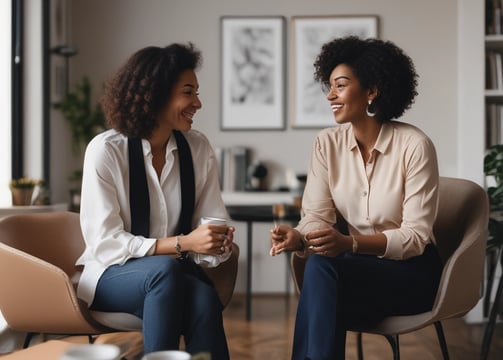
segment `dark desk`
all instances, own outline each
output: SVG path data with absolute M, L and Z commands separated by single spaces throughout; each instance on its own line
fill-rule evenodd
M 246 300 L 246 318 L 249 322 L 251 318 L 251 295 L 252 273 L 252 252 L 253 230 L 253 222 L 268 222 L 273 223 L 275 219 L 273 214 L 271 205 L 237 205 L 235 206 L 227 206 L 228 213 L 232 220 L 246 222 L 247 232 L 247 251 Z M 285 216 L 281 217 L 278 221 L 283 222 L 297 223 L 300 219 L 300 215 L 298 211 L 286 211 Z M 288 270 L 287 272 L 287 288 L 286 290 L 289 294 L 290 275 Z M 290 253 L 286 252 L 287 258 L 287 268 L 289 271 L 289 259 Z M 264 237 L 269 238 L 268 234 L 264 234 Z

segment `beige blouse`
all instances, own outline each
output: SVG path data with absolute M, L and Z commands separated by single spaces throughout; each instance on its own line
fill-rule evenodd
M 325 224 L 333 225 L 345 219 L 350 234 L 368 234 L 383 233 L 387 239 L 386 251 L 383 257 L 391 259 L 404 259 L 421 254 L 427 244 L 433 241 L 432 226 L 436 216 L 438 200 L 438 167 L 436 153 L 433 143 L 421 130 L 410 124 L 393 121 L 382 125 L 380 133 L 368 161 L 364 164 L 350 123 L 322 130 L 318 135 L 313 148 L 310 167 L 302 203 L 302 218 L 296 228 L 303 234 L 321 227 Z

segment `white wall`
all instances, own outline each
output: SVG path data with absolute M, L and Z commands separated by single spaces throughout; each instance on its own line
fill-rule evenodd
M 133 51 L 148 45 L 165 45 L 173 42 L 192 41 L 203 51 L 204 63 L 199 75 L 203 108 L 197 115 L 195 127 L 206 133 L 215 146 L 245 145 L 253 148 L 254 157 L 267 162 L 273 168 L 273 186 L 283 184 L 285 169 L 292 169 L 296 172 L 306 172 L 312 142 L 317 130 L 301 130 L 289 128 L 285 131 L 231 131 L 223 132 L 219 130 L 220 52 L 219 16 L 224 15 L 284 15 L 290 25 L 291 16 L 304 15 L 377 14 L 380 18 L 380 37 L 394 41 L 404 48 L 415 61 L 420 78 L 417 102 L 404 119 L 421 127 L 431 136 L 437 147 L 441 171 L 445 175 L 455 175 L 457 170 L 457 138 L 449 135 L 457 132 L 457 0 L 434 1 L 363 0 L 356 2 L 349 0 L 339 1 L 315 0 L 307 2 L 303 0 L 277 1 L 262 0 L 252 1 L 218 0 L 208 1 L 194 0 L 176 1 L 154 0 L 143 1 L 129 0 L 74 0 L 73 9 L 74 41 L 79 50 L 79 55 L 72 59 L 72 77 L 74 81 L 84 75 L 91 76 L 95 89 L 100 90 L 102 84 Z M 287 104 L 290 117 L 293 109 L 293 94 L 288 86 Z M 287 81 L 294 75 L 290 72 Z
M 485 88 L 484 43 L 484 33 L 485 23 L 484 8 L 480 3 L 470 0 L 458 0 L 459 7 L 458 14 L 458 80 L 458 145 L 457 149 L 458 165 L 458 176 L 469 179 L 483 186 L 485 177 L 483 173 L 483 158 L 485 150 L 485 120 L 480 118 L 485 108 L 483 92 Z
M 147 45 L 166 45 L 170 43 L 191 41 L 203 51 L 204 61 L 199 77 L 203 107 L 195 119 L 195 127 L 207 134 L 214 146 L 244 145 L 253 148 L 253 157 L 266 162 L 272 171 L 274 186 L 284 184 L 284 171 L 306 172 L 312 143 L 317 130 L 300 130 L 289 127 L 284 131 L 220 131 L 219 123 L 220 59 L 219 25 L 221 15 L 281 15 L 286 17 L 288 26 L 293 15 L 321 15 L 374 14 L 380 17 L 380 37 L 397 43 L 414 59 L 419 75 L 419 95 L 414 106 L 403 119 L 419 126 L 431 137 L 437 148 L 441 175 L 454 176 L 458 175 L 458 108 L 458 19 L 458 0 L 362 0 L 357 2 L 350 0 L 284 0 L 280 1 L 192 0 L 177 1 L 171 0 L 73 0 L 73 41 L 80 53 L 71 60 L 71 78 L 73 82 L 85 75 L 90 76 L 98 96 L 104 81 L 135 51 Z M 284 289 L 284 259 L 270 259 L 264 250 L 267 246 L 267 225 L 259 224 L 256 230 L 254 260 L 254 289 L 261 291 Z M 69 156 L 68 139 L 61 142 L 54 142 L 53 173 L 64 179 L 79 162 Z M 67 201 L 67 194 L 63 187 L 52 184 L 54 201 Z M 289 118 L 293 108 L 293 91 L 288 85 L 287 100 Z M 52 129 L 63 134 L 67 131 L 62 127 Z M 245 228 L 239 225 L 238 229 L 244 239 Z M 245 243 L 240 247 L 245 257 Z M 289 70 L 290 85 L 293 73 Z

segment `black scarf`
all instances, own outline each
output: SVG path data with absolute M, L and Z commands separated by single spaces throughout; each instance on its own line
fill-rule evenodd
M 150 207 L 149 195 L 141 139 L 137 138 L 128 138 L 129 170 L 130 192 L 131 234 L 149 237 Z M 195 180 L 192 155 L 188 143 L 183 134 L 179 131 L 173 131 L 177 144 L 179 161 L 182 204 L 180 218 L 177 226 L 177 233 L 187 234 L 192 231 L 192 222 L 195 200 Z
M 149 238 L 150 205 L 146 174 L 141 139 L 135 138 L 128 138 L 129 168 L 130 192 L 131 233 L 135 235 L 142 235 Z M 195 179 L 192 155 L 188 143 L 183 134 L 179 131 L 173 131 L 177 145 L 179 161 L 182 205 L 179 221 L 177 227 L 177 234 L 189 234 L 192 230 L 192 221 L 195 203 Z M 194 275 L 211 286 L 214 286 L 212 282 L 201 268 L 193 262 L 191 258 L 187 256 L 187 252 L 182 252 L 182 256 L 179 260 L 185 272 Z

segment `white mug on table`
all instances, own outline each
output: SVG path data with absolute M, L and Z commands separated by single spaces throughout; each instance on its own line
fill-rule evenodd
M 143 356 L 142 360 L 190 360 L 192 356 L 188 353 L 183 351 L 169 350 L 167 351 L 159 351 L 150 353 Z
M 120 360 L 120 349 L 118 346 L 110 344 L 85 344 L 83 345 L 76 345 L 71 347 L 62 354 L 60 360 Z

